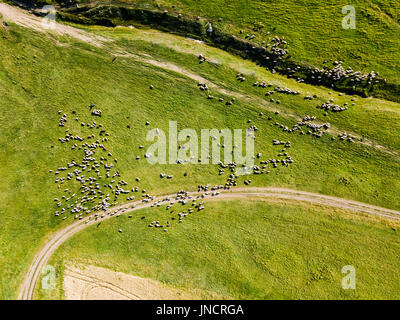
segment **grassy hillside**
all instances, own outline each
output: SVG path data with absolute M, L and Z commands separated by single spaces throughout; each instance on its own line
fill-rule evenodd
M 154 278 L 170 286 L 177 287 L 189 292 L 198 290 L 236 299 L 399 299 L 398 282 L 392 280 L 400 278 L 397 260 L 400 247 L 400 232 L 385 223 L 358 216 L 353 213 L 291 202 L 266 203 L 262 201 L 236 201 L 209 202 L 206 210 L 191 215 L 181 224 L 170 227 L 168 233 L 145 226 L 153 220 L 158 220 L 162 223 L 169 218 L 164 208 L 136 211 L 131 219 L 125 216 L 103 222 L 100 227 L 93 226 L 75 236 L 60 248 L 49 263 L 59 270 L 57 276 L 58 288 L 50 291 L 39 289 L 37 297 L 55 299 L 62 298 L 62 271 L 65 261 L 96 265 L 148 278 Z M 356 272 L 356 290 L 343 290 L 341 286 L 343 275 L 341 271 L 344 265 L 354 265 Z
M 269 42 L 276 35 L 283 38 L 288 42 L 287 47 L 296 64 L 303 65 L 311 65 L 320 68 L 330 66 L 332 61 L 343 61 L 345 68 L 350 67 L 367 75 L 372 70 L 377 72 L 395 86 L 377 86 L 371 94 L 398 100 L 399 92 L 398 85 L 400 84 L 398 75 L 400 70 L 398 47 L 400 47 L 400 27 L 399 20 L 400 4 L 397 0 L 371 2 L 363 0 L 354 1 L 350 4 L 356 9 L 356 29 L 342 29 L 342 7 L 349 4 L 345 1 L 333 1 L 321 3 L 320 1 L 270 1 L 260 0 L 252 1 L 242 0 L 230 1 L 220 0 L 216 1 L 192 0 L 132 0 L 118 1 L 114 0 L 104 1 L 58 1 L 35 1 L 42 4 L 46 2 L 69 8 L 67 12 L 72 14 L 69 19 L 78 16 L 96 20 L 100 23 L 105 19 L 112 20 L 115 24 L 128 23 L 121 19 L 123 11 L 114 13 L 107 9 L 101 11 L 91 8 L 105 6 L 135 8 L 147 10 L 164 11 L 173 16 L 180 14 L 195 21 L 198 16 L 210 21 L 214 26 L 227 35 L 234 35 L 247 40 L 254 35 L 252 43 L 262 46 Z M 76 3 L 80 4 L 79 10 L 75 10 Z M 323 64 L 324 60 L 328 60 L 328 64 Z M 155 20 L 153 24 L 158 25 Z
M 68 127 L 72 133 L 86 135 L 90 132 L 79 124 L 95 120 L 110 132 L 109 150 L 118 161 L 117 167 L 130 187 L 138 187 L 152 194 L 172 193 L 183 188 L 192 190 L 199 184 L 220 184 L 225 182 L 227 174 L 219 176 L 215 165 L 148 165 L 139 146 L 149 144 L 144 140 L 148 129 L 144 122 L 149 121 L 151 128 L 167 129 L 169 120 L 177 120 L 180 128 L 245 128 L 257 124 L 256 152 L 261 152 L 266 159 L 277 156 L 281 148 L 272 146 L 272 139 L 291 140 L 292 148 L 288 151 L 295 161 L 291 166 L 272 169 L 270 174 L 251 177 L 254 186 L 283 186 L 349 198 L 396 209 L 400 208 L 398 193 L 400 186 L 399 136 L 400 108 L 398 104 L 380 100 L 356 98 L 356 105 L 341 113 L 327 113 L 315 107 L 333 97 L 336 104 L 353 103 L 350 96 L 331 94 L 326 89 L 298 83 L 268 72 L 252 63 L 230 55 L 225 52 L 185 39 L 148 30 L 149 33 L 122 28 L 113 29 L 89 28 L 90 32 L 101 34 L 115 40 L 98 47 L 62 36 L 32 31 L 9 22 L 0 26 L 0 162 L 0 192 L 1 196 L 0 211 L 0 266 L 3 274 L 0 280 L 0 299 L 15 298 L 17 289 L 36 250 L 52 231 L 73 221 L 73 214 L 65 221 L 53 215 L 56 208 L 53 199 L 62 195 L 63 185 L 59 190 L 54 182 L 55 176 L 49 172 L 79 157 L 80 153 L 69 145 L 59 143 L 58 138 L 64 136 Z M 275 122 L 291 127 L 307 114 L 317 116 L 318 122 L 330 122 L 333 130 L 320 138 L 283 131 Z M 301 95 L 291 96 L 280 93 L 274 94 L 274 98 L 282 103 L 271 102 L 265 95 L 266 88 L 252 87 L 256 79 L 273 83 L 272 89 L 279 85 L 301 91 Z M 359 136 L 355 143 L 330 139 L 343 131 L 351 132 Z M 209 93 L 201 92 L 193 75 L 205 78 L 210 87 Z M 89 115 L 91 103 L 104 112 L 101 120 Z M 68 115 L 67 127 L 59 127 L 60 112 Z M 247 73 L 245 82 L 239 82 L 236 77 L 238 68 Z M 217 101 L 220 96 L 225 101 L 235 96 L 236 100 L 231 107 Z M 199 65 L 197 56 L 201 52 L 212 60 Z M 159 179 L 161 171 L 173 175 L 173 180 Z M 303 98 L 317 93 L 317 98 L 311 101 Z M 214 100 L 207 99 L 208 93 L 215 96 Z M 112 61 L 117 53 L 124 55 Z M 243 185 L 244 176 L 237 180 Z M 67 185 L 75 190 L 77 184 Z

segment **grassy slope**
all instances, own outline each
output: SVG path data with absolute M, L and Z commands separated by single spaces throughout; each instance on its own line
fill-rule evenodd
M 243 37 L 247 34 L 256 34 L 255 42 L 260 43 L 273 35 L 283 36 L 288 41 L 291 54 L 299 61 L 322 67 L 323 59 L 342 60 L 346 65 L 367 73 L 373 70 L 379 72 L 384 77 L 395 83 L 399 84 L 400 60 L 399 50 L 400 44 L 400 2 L 396 0 L 379 0 L 375 1 L 357 0 L 350 3 L 356 8 L 356 29 L 343 29 L 341 23 L 344 16 L 341 11 L 342 7 L 349 4 L 346 0 L 322 2 L 317 0 L 307 1 L 303 0 L 297 1 L 280 0 L 276 1 L 255 0 L 251 1 L 245 0 L 220 0 L 214 1 L 196 0 L 103 0 L 95 3 L 100 4 L 131 5 L 148 9 L 167 10 L 172 13 L 181 13 L 194 17 L 199 16 L 207 18 L 227 32 L 239 35 L 239 30 L 244 30 Z M 258 32 L 251 31 L 255 23 L 261 23 L 265 27 Z M 91 3 L 94 1 L 78 0 L 77 3 Z M 49 0 L 48 2 L 54 3 L 57 1 Z M 218 22 L 218 18 L 222 18 L 222 22 Z M 267 32 L 271 33 L 268 37 Z
M 341 60 L 354 68 L 367 72 L 371 70 L 378 71 L 388 78 L 399 83 L 398 75 L 400 71 L 398 46 L 400 46 L 400 27 L 398 19 L 389 17 L 383 9 L 390 8 L 391 13 L 400 10 L 400 5 L 398 1 L 377 1 L 371 2 L 363 0 L 355 1 L 351 3 L 356 9 L 356 30 L 346 30 L 341 27 L 342 15 L 341 8 L 349 3 L 345 1 L 329 1 L 329 3 L 318 1 L 288 1 L 284 0 L 276 1 L 226 1 L 222 0 L 212 2 L 200 0 L 179 0 L 177 1 L 166 1 L 173 3 L 184 11 L 188 11 L 215 19 L 222 17 L 224 22 L 241 28 L 252 26 L 254 22 L 261 22 L 266 26 L 261 34 L 276 28 L 273 33 L 284 36 L 288 41 L 291 54 L 298 60 L 321 66 L 323 59 Z M 263 37 L 258 37 L 260 43 Z
M 53 216 L 53 198 L 60 195 L 47 171 L 63 165 L 77 155 L 56 141 L 66 131 L 58 127 L 58 109 L 67 112 L 72 123 L 71 111 L 75 109 L 82 120 L 88 120 L 88 104 L 95 103 L 106 115 L 101 121 L 111 132 L 112 152 L 118 159 L 123 178 L 132 185 L 136 176 L 142 177 L 140 185 L 154 194 L 175 191 L 183 187 L 192 189 L 199 183 L 220 183 L 224 181 L 216 176 L 216 169 L 211 166 L 186 166 L 187 177 L 183 177 L 183 169 L 178 166 L 149 166 L 143 160 L 136 162 L 133 158 L 139 153 L 137 146 L 145 143 L 145 121 L 150 120 L 153 127 L 166 128 L 170 119 L 179 120 L 181 128 L 247 128 L 246 119 L 256 119 L 259 110 L 276 110 L 276 105 L 239 102 L 228 108 L 214 101 L 206 100 L 194 81 L 180 75 L 128 59 L 120 59 L 111 64 L 112 57 L 103 50 L 65 38 L 59 40 L 62 45 L 58 45 L 49 36 L 12 25 L 7 29 L 0 29 L 0 52 L 1 56 L 0 75 L 0 129 L 1 193 L 0 213 L 2 220 L 0 227 L 0 263 L 2 271 L 0 290 L 0 298 L 13 298 L 28 264 L 44 236 L 59 226 L 60 221 Z M 261 139 L 257 140 L 257 148 L 267 157 L 274 157 L 279 150 L 270 146 L 273 138 L 292 140 L 293 148 L 290 152 L 297 162 L 292 167 L 274 172 L 269 176 L 254 177 L 254 185 L 275 185 L 286 186 L 346 197 L 395 208 L 400 208 L 398 193 L 400 177 L 399 162 L 391 156 L 355 144 L 331 143 L 328 136 L 318 140 L 308 136 L 301 137 L 285 134 L 264 120 L 254 122 L 260 129 Z M 390 130 L 374 133 L 375 127 L 356 122 L 358 114 L 343 114 L 355 126 L 367 131 L 384 145 L 388 135 L 392 137 L 388 146 L 398 146 L 398 137 Z M 129 50 L 145 51 L 150 50 L 147 43 L 138 41 L 127 44 Z M 199 68 L 197 59 L 185 55 L 180 62 L 188 68 Z M 309 113 L 315 110 L 299 98 L 298 105 L 299 113 Z M 234 71 L 221 67 L 221 83 L 232 77 Z M 174 173 L 175 179 L 160 182 L 158 172 Z M 243 90 L 242 84 L 227 80 L 227 85 L 232 90 Z M 164 57 L 173 61 L 174 51 L 157 49 Z M 211 78 L 218 74 L 209 66 L 203 70 Z M 344 176 L 351 184 L 344 185 L 338 182 Z M 282 116 L 276 116 L 277 121 L 286 121 Z M 79 124 L 74 124 L 75 131 L 80 132 Z M 150 83 L 156 87 L 153 91 L 148 90 Z M 192 117 L 182 117 L 190 111 Z M 125 128 L 128 123 L 132 126 L 130 131 Z M 388 111 L 391 118 L 397 116 Z M 130 120 L 125 119 L 127 114 L 131 116 Z M 288 100 L 287 108 L 292 108 Z
M 337 128 L 355 132 L 364 138 L 381 143 L 393 150 L 398 150 L 400 146 L 395 132 L 400 129 L 398 104 L 376 99 L 368 99 L 356 98 L 356 105 L 344 113 L 330 113 L 323 117 L 324 111 L 314 108 L 332 98 L 336 104 L 352 103 L 349 96 L 336 94 L 330 95 L 327 89 L 299 84 L 294 81 L 278 75 L 273 75 L 269 72 L 257 67 L 252 63 L 230 55 L 225 52 L 188 39 L 182 39 L 181 37 L 151 30 L 129 30 L 125 28 L 118 28 L 111 32 L 106 28 L 95 28 L 96 33 L 109 37 L 113 37 L 122 46 L 130 52 L 137 54 L 150 54 L 158 60 L 171 62 L 183 68 L 201 76 L 223 88 L 229 90 L 233 88 L 244 95 L 255 96 L 266 101 L 262 104 L 271 110 L 275 107 L 263 96 L 267 90 L 251 86 L 257 80 L 264 80 L 273 84 L 291 88 L 303 94 L 299 96 L 289 96 L 279 93 L 274 97 L 280 99 L 284 108 L 289 108 L 291 113 L 300 118 L 304 116 L 304 112 L 311 112 L 319 117 L 320 121 L 329 122 Z M 193 62 L 193 56 L 200 53 L 206 55 L 212 62 L 200 65 Z M 236 72 L 245 72 L 247 81 L 241 83 L 236 80 Z M 318 98 L 311 101 L 304 101 L 304 96 L 316 94 Z M 372 128 L 370 122 L 372 118 L 375 124 Z M 382 113 L 383 108 L 386 112 Z
M 170 218 L 164 208 L 137 211 L 131 219 L 125 216 L 106 221 L 99 227 L 93 226 L 66 242 L 55 254 L 49 263 L 61 270 L 65 261 L 69 261 L 92 264 L 145 277 L 154 278 L 169 285 L 191 291 L 198 289 L 222 296 L 240 299 L 400 299 L 397 280 L 400 276 L 398 265 L 398 252 L 400 248 L 400 234 L 384 222 L 375 221 L 346 212 L 291 202 L 265 203 L 261 201 L 240 201 L 208 203 L 206 210 L 191 215 L 181 224 L 172 226 L 167 233 L 145 226 L 153 220 L 160 220 L 161 224 Z M 353 265 L 356 270 L 356 290 L 342 290 L 341 285 L 342 276 L 341 270 L 344 265 Z M 56 299 L 64 297 L 60 286 L 54 291 L 39 290 L 38 297 Z M 123 229 L 123 234 L 118 233 L 117 229 Z

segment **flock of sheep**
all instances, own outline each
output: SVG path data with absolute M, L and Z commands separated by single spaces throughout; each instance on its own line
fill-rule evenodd
M 93 120 L 87 123 L 81 122 L 81 131 L 88 130 L 88 135 L 84 137 L 72 134 L 68 128 L 65 131 L 65 136 L 59 138 L 59 143 L 71 145 L 71 150 L 82 152 L 79 158 L 75 157 L 64 166 L 49 172 L 55 175 L 55 182 L 59 190 L 67 183 L 72 186 L 64 189 L 61 196 L 54 199 L 56 207 L 55 216 L 62 216 L 65 220 L 68 214 L 73 214 L 75 219 L 83 219 L 88 216 L 87 222 L 91 219 L 103 219 L 106 215 L 117 216 L 130 209 L 127 207 L 115 209 L 120 202 L 121 196 L 123 202 L 130 202 L 139 199 L 144 203 L 151 203 L 151 207 L 161 206 L 163 202 L 167 203 L 166 209 L 173 215 L 172 207 L 176 202 L 185 205 L 191 203 L 190 208 L 176 213 L 164 223 L 157 221 L 152 221 L 148 227 L 162 228 L 166 232 L 171 225 L 171 220 L 178 219 L 179 223 L 188 215 L 204 209 L 204 197 L 208 195 L 215 196 L 219 194 L 219 190 L 229 189 L 238 185 L 238 176 L 235 172 L 238 165 L 234 162 L 225 164 L 221 162 L 217 165 L 217 173 L 220 177 L 228 170 L 226 181 L 219 185 L 200 185 L 197 190 L 198 194 L 196 198 L 188 192 L 181 190 L 172 198 L 157 200 L 143 189 L 142 190 L 137 186 L 130 188 L 127 182 L 121 178 L 121 174 L 118 168 L 118 159 L 113 157 L 107 146 L 110 133 L 105 130 L 102 125 Z M 259 175 L 271 173 L 270 169 L 277 168 L 279 164 L 286 167 L 295 162 L 287 151 L 291 146 L 290 141 L 281 141 L 275 139 L 271 142 L 275 146 L 281 146 L 282 150 L 275 158 L 263 159 L 261 153 L 254 154 L 253 159 L 257 159 L 259 163 L 250 168 L 252 174 Z M 320 138 L 330 127 L 329 123 L 316 124 L 316 116 L 307 115 L 291 127 L 287 126 L 276 121 L 274 125 L 280 127 L 284 132 L 293 133 L 297 131 L 302 135 L 309 134 Z M 281 94 L 290 95 L 299 95 L 300 92 L 270 84 L 263 81 L 255 81 L 252 86 L 268 89 L 264 96 Z M 341 112 L 347 110 L 347 103 L 342 106 L 336 105 L 332 99 L 316 107 L 327 112 Z M 95 105 L 93 103 L 90 107 L 91 116 L 101 119 L 104 115 L 100 109 L 94 109 Z M 60 110 L 59 127 L 65 127 L 68 122 L 68 116 Z M 340 140 L 354 141 L 354 137 L 345 133 L 338 136 Z M 197 85 L 201 91 L 209 91 L 208 86 L 204 82 Z M 163 173 L 159 173 L 160 178 L 170 179 L 174 176 Z M 239 73 L 236 77 L 241 82 L 246 81 L 245 75 Z M 232 105 L 237 99 L 233 98 L 225 101 L 226 106 Z M 247 130 L 253 132 L 259 131 L 256 126 L 252 125 Z M 269 121 L 280 112 L 276 111 L 267 117 Z M 204 63 L 208 59 L 203 55 L 199 55 L 199 60 Z M 306 95 L 303 99 L 312 100 L 318 97 Z M 279 104 L 281 100 L 270 98 L 270 102 Z M 248 186 L 253 180 L 245 179 L 243 183 Z M 139 184 L 141 178 L 137 177 L 135 182 Z M 211 95 L 207 94 L 207 99 L 214 99 Z M 148 126 L 151 122 L 147 121 L 144 126 Z M 79 122 L 79 118 L 75 117 L 74 121 Z M 219 98 L 220 103 L 225 100 L 223 98 Z M 155 90 L 152 84 L 149 89 Z M 130 207 L 135 208 L 136 202 Z M 258 116 L 264 116 L 261 111 Z M 139 150 L 145 147 L 139 145 Z M 76 115 L 75 110 L 71 113 Z M 137 155 L 136 160 L 141 158 Z M 247 122 L 251 122 L 250 118 Z

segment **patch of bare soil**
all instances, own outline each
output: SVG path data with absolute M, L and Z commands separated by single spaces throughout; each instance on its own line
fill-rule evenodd
M 89 265 L 76 265 L 68 264 L 64 272 L 64 278 L 63 287 L 66 300 L 155 300 L 159 299 L 166 300 L 181 299 L 188 300 L 202 298 L 195 295 L 178 289 L 170 288 L 157 281 L 127 274 Z

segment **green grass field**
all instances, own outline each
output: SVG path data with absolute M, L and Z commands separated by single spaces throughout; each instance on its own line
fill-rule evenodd
M 100 227 L 93 226 L 66 242 L 55 254 L 49 263 L 56 267 L 58 288 L 51 290 L 39 289 L 37 297 L 44 299 L 59 299 L 63 297 L 61 282 L 64 262 L 92 264 L 160 281 L 168 285 L 192 292 L 199 290 L 209 296 L 216 295 L 233 299 L 399 299 L 398 282 L 394 279 L 399 279 L 398 254 L 400 247 L 399 230 L 382 221 L 374 220 L 341 210 L 292 202 L 228 201 L 208 202 L 206 210 L 192 214 L 181 224 L 170 227 L 168 233 L 145 226 L 153 220 L 158 220 L 162 223 L 170 217 L 163 208 L 141 210 L 134 213 L 130 220 L 126 215 L 102 223 Z M 343 276 L 341 270 L 344 265 L 354 265 L 356 272 L 356 290 L 344 290 L 341 285 Z M 124 233 L 117 233 L 118 229 L 122 229 Z
M 340 60 L 354 69 L 367 73 L 373 70 L 379 72 L 384 77 L 395 83 L 399 84 L 399 76 L 400 68 L 398 47 L 400 47 L 400 26 L 399 21 L 400 3 L 395 0 L 376 1 L 372 2 L 361 0 L 354 1 L 350 4 L 356 9 L 356 29 L 343 29 L 341 24 L 343 19 L 342 8 L 350 3 L 344 1 L 331 1 L 324 3 L 315 0 L 311 1 L 273 1 L 257 0 L 253 1 L 241 0 L 232 1 L 220 0 L 215 1 L 193 0 L 104 0 L 94 3 L 98 5 L 131 6 L 139 8 L 154 10 L 166 10 L 170 13 L 179 14 L 194 18 L 200 16 L 210 21 L 223 31 L 243 37 L 248 34 L 257 36 L 252 40 L 258 44 L 269 39 L 275 35 L 283 36 L 287 41 L 290 52 L 297 61 L 307 63 L 322 68 L 324 59 Z M 79 0 L 73 3 L 88 4 L 93 4 L 93 1 Z M 61 1 L 47 0 L 49 1 L 35 1 L 56 4 Z M 263 26 L 257 31 L 253 30 L 254 26 Z M 244 30 L 242 34 L 238 34 L 240 30 Z
M 48 170 L 63 166 L 80 154 L 57 141 L 66 131 L 58 125 L 60 110 L 68 114 L 68 128 L 84 136 L 88 132 L 80 128 L 80 122 L 93 121 L 89 108 L 92 103 L 104 113 L 100 121 L 110 133 L 110 150 L 118 160 L 118 168 L 130 187 L 139 186 L 154 195 L 176 192 L 181 189 L 192 190 L 199 184 L 223 184 L 227 176 L 219 176 L 216 165 L 148 165 L 138 145 L 148 146 L 146 121 L 150 121 L 150 127 L 167 130 L 169 120 L 178 120 L 178 128 L 235 128 L 248 129 L 248 118 L 257 126 L 256 152 L 262 152 L 265 158 L 276 157 L 282 148 L 272 146 L 272 139 L 291 140 L 292 148 L 288 151 L 295 161 L 289 168 L 279 167 L 267 175 L 252 176 L 252 186 L 280 186 L 338 196 L 394 209 L 400 209 L 400 162 L 399 154 L 400 104 L 377 99 L 356 97 L 355 105 L 341 113 L 330 113 L 326 116 L 315 106 L 333 98 L 337 104 L 352 103 L 351 96 L 332 94 L 325 88 L 302 84 L 269 72 L 253 63 L 192 40 L 152 30 L 133 30 L 125 28 L 84 27 L 89 32 L 115 39 L 99 48 L 67 37 L 37 32 L 10 23 L 7 27 L 0 24 L 0 163 L 0 218 L 0 265 L 2 272 L 0 280 L 0 299 L 16 299 L 18 288 L 35 253 L 51 233 L 73 221 L 73 214 L 65 222 L 54 216 L 55 207 L 53 199 L 61 194 Z M 397 298 L 393 284 L 379 290 L 378 282 L 398 278 L 398 270 L 394 267 L 394 277 L 382 278 L 395 263 L 395 251 L 398 247 L 398 232 L 383 224 L 335 217 L 337 212 L 312 208 L 298 209 L 290 205 L 284 212 L 281 205 L 249 204 L 235 203 L 229 207 L 231 214 L 221 204 L 207 205 L 207 213 L 196 216 L 190 229 L 185 223 L 172 234 L 150 233 L 142 223 L 124 223 L 126 216 L 107 222 L 99 229 L 93 228 L 71 240 L 55 257 L 56 264 L 63 259 L 89 259 L 100 265 L 117 266 L 119 270 L 159 279 L 167 283 L 192 289 L 199 285 L 204 290 L 227 296 L 250 298 L 381 298 L 388 297 Z M 238 259 L 233 274 L 224 274 L 224 265 L 214 274 L 209 274 L 218 261 L 210 260 L 204 270 L 195 265 L 189 266 L 203 277 L 210 276 L 209 282 L 198 280 L 179 282 L 176 274 L 161 276 L 163 267 L 183 269 L 197 251 L 190 252 L 180 260 L 172 261 L 177 252 L 165 258 L 165 264 L 152 265 L 154 252 L 144 250 L 158 240 L 165 244 L 179 239 L 179 235 L 187 237 L 199 248 L 209 243 L 209 250 L 226 248 L 225 263 L 231 259 Z M 285 132 L 273 123 L 278 122 L 290 127 L 306 115 L 316 115 L 319 122 L 330 122 L 333 132 L 320 138 Z M 340 266 L 349 257 L 362 271 L 365 287 L 351 296 L 339 289 Z M 291 222 L 297 231 L 311 238 L 313 233 L 329 246 L 340 240 L 340 245 L 329 254 L 319 247 L 321 254 L 314 262 L 310 257 L 317 244 L 307 240 L 296 244 L 293 237 L 279 247 L 280 240 L 289 236 L 282 227 Z M 300 91 L 302 95 L 292 96 L 276 93 L 273 98 L 281 100 L 281 104 L 271 103 L 264 90 L 251 85 L 256 79 Z M 238 228 L 233 239 L 228 238 L 232 228 L 228 226 L 220 238 L 215 238 L 211 230 L 219 229 L 218 218 L 212 212 L 218 212 Z M 332 279 L 304 287 L 308 276 L 326 266 Z M 245 214 L 254 210 L 259 213 L 253 223 L 265 227 L 260 235 L 250 233 L 250 225 L 242 224 Z M 124 224 L 126 243 L 117 251 L 110 253 L 113 241 L 119 241 L 115 229 L 120 222 Z M 244 257 L 237 255 L 246 244 L 250 248 L 265 248 L 259 262 L 247 259 L 253 252 L 248 250 Z M 357 134 L 361 140 L 354 143 L 330 139 L 343 131 Z M 130 266 L 125 258 L 139 243 L 143 244 L 137 263 Z M 299 266 L 297 277 L 286 284 L 289 291 L 282 291 L 281 279 L 293 271 L 292 266 Z M 210 93 L 200 91 L 195 80 L 188 75 L 202 76 L 210 86 Z M 111 237 L 110 246 L 96 247 L 95 242 L 85 241 L 91 237 Z M 264 269 L 261 279 L 272 288 L 267 292 L 251 278 Z M 219 97 L 230 99 L 234 94 L 237 100 L 231 107 L 217 101 Z M 199 65 L 197 57 L 199 53 L 205 54 L 211 61 Z M 236 78 L 237 71 L 245 73 L 247 80 L 239 83 Z M 352 251 L 348 244 L 362 240 L 366 242 Z M 201 238 L 196 232 L 190 233 L 196 228 L 210 231 Z M 266 266 L 266 258 L 272 251 L 276 260 Z M 158 178 L 161 172 L 174 175 L 172 180 Z M 386 60 L 374 59 L 384 73 Z M 277 238 L 265 237 L 265 229 L 276 233 Z M 304 224 L 309 215 L 317 216 L 311 225 Z M 319 97 L 311 101 L 303 99 L 308 93 Z M 271 212 L 272 220 L 262 218 L 265 210 Z M 130 247 L 132 233 L 139 242 Z M 116 52 L 126 54 L 112 62 Z M 302 248 L 304 255 L 294 253 L 297 248 Z M 281 261 L 286 258 L 289 264 L 283 267 Z M 330 287 L 327 283 L 337 283 L 338 287 Z M 208 101 L 207 94 L 216 96 Z M 136 176 L 141 178 L 140 184 L 135 181 Z M 237 180 L 243 186 L 243 176 Z M 338 232 L 326 232 L 330 227 Z M 175 72 L 168 69 L 173 64 Z M 390 71 L 398 74 L 396 67 Z

